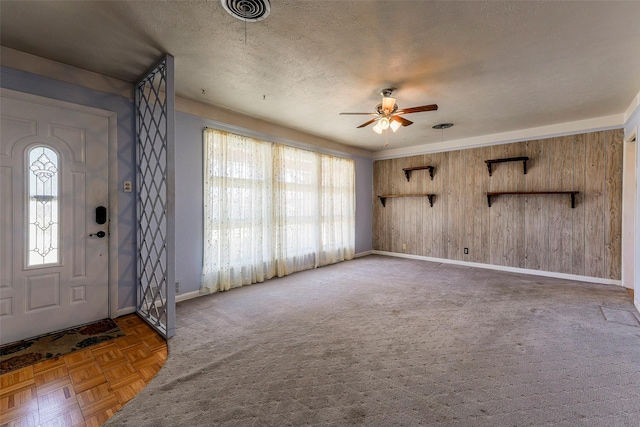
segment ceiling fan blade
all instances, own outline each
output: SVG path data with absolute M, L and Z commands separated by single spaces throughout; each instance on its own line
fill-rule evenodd
M 396 115 L 391 117 L 391 120 L 399 122 L 402 126 L 408 126 L 412 124 L 413 122 L 402 117 L 398 115 Z
M 397 111 L 396 114 L 403 114 L 420 112 L 437 110 L 438 106 L 435 104 L 430 104 L 432 105 L 419 106 L 417 107 L 405 108 Z
M 339 113 L 339 115 L 371 115 L 376 116 L 379 114 L 375 113 L 362 113 L 342 112 L 343 113 Z
M 379 119 L 375 118 L 373 119 L 372 119 L 364 123 L 359 126 L 357 126 L 357 128 L 361 128 L 365 127 Z

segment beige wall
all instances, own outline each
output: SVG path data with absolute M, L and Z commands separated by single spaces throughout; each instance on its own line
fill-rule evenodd
M 621 280 L 621 223 L 623 131 L 619 129 L 592 133 L 384 160 L 374 161 L 374 195 L 430 193 L 436 194 L 432 208 L 426 198 L 388 198 L 385 207 L 375 197 L 373 209 L 373 248 L 377 250 L 610 279 Z M 486 191 L 556 191 L 577 190 L 576 209 L 571 209 L 569 195 L 504 195 L 492 198 L 492 208 L 487 207 Z M 522 162 L 502 163 L 493 166 L 493 176 L 489 176 L 484 160 L 528 155 L 528 173 L 524 176 Z M 436 166 L 433 182 L 427 171 L 414 171 L 408 183 L 402 168 L 423 165 Z M 463 253 L 464 247 L 469 249 L 468 256 Z

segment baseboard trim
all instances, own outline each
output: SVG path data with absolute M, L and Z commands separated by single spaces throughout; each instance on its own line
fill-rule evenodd
M 528 269 L 471 262 L 430 257 L 409 254 L 405 254 L 392 252 L 373 250 L 372 254 L 421 260 L 446 264 L 451 264 L 471 267 L 488 269 L 532 275 L 572 280 L 593 283 L 622 286 L 622 281 L 619 280 L 593 277 L 562 273 Z
M 122 308 L 117 310 L 115 318 L 137 312 L 136 311 L 136 307 L 134 306 L 130 306 L 132 307 L 128 307 Z
M 204 296 L 203 295 L 198 289 L 198 291 L 194 291 L 185 293 L 184 294 L 176 295 L 175 299 L 176 303 L 192 299 L 200 296 Z
M 509 272 L 572 280 L 593 283 L 622 286 L 622 281 L 618 280 L 576 275 L 570 274 L 544 271 L 486 264 L 455 260 L 430 257 L 416 255 L 374 250 L 361 252 L 354 255 L 354 259 L 374 254 L 379 255 L 421 260 L 426 261 L 480 268 Z M 177 295 L 175 298 L 176 303 L 210 294 L 210 293 L 199 290 Z M 136 312 L 136 306 L 122 308 L 117 310 L 116 317 L 119 317 Z M 640 312 L 640 299 L 635 299 L 635 304 Z
M 176 295 L 175 299 L 176 303 L 194 298 L 205 295 L 198 291 L 192 291 L 184 294 Z M 128 307 L 122 308 L 117 310 L 115 318 L 134 313 L 137 311 L 135 306 L 130 306 L 132 307 Z
M 372 250 L 368 250 L 370 251 L 359 252 L 361 253 L 356 253 L 354 256 L 354 258 L 357 258 L 373 254 L 374 251 Z

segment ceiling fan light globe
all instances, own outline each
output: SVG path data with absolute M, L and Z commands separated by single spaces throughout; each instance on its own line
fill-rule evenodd
M 389 128 L 390 122 L 389 124 L 389 119 L 385 117 L 384 117 L 379 120 L 378 124 L 382 130 L 385 130 Z
M 384 97 L 382 101 L 382 110 L 388 113 L 392 112 L 396 103 L 396 99 L 394 98 L 388 97 Z
M 397 121 L 393 120 L 392 122 L 391 120 L 390 126 L 393 132 L 396 132 L 401 126 L 401 124 Z
M 380 127 L 380 123 L 379 122 L 372 128 L 377 134 L 381 134 L 383 129 Z

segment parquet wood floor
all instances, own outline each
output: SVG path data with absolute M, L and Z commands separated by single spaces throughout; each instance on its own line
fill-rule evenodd
M 45 426 L 98 426 L 102 424 L 144 388 L 164 364 L 167 357 L 166 341 L 134 313 L 114 320 L 127 335 L 58 358 L 45 361 L 0 376 L 0 427 Z

